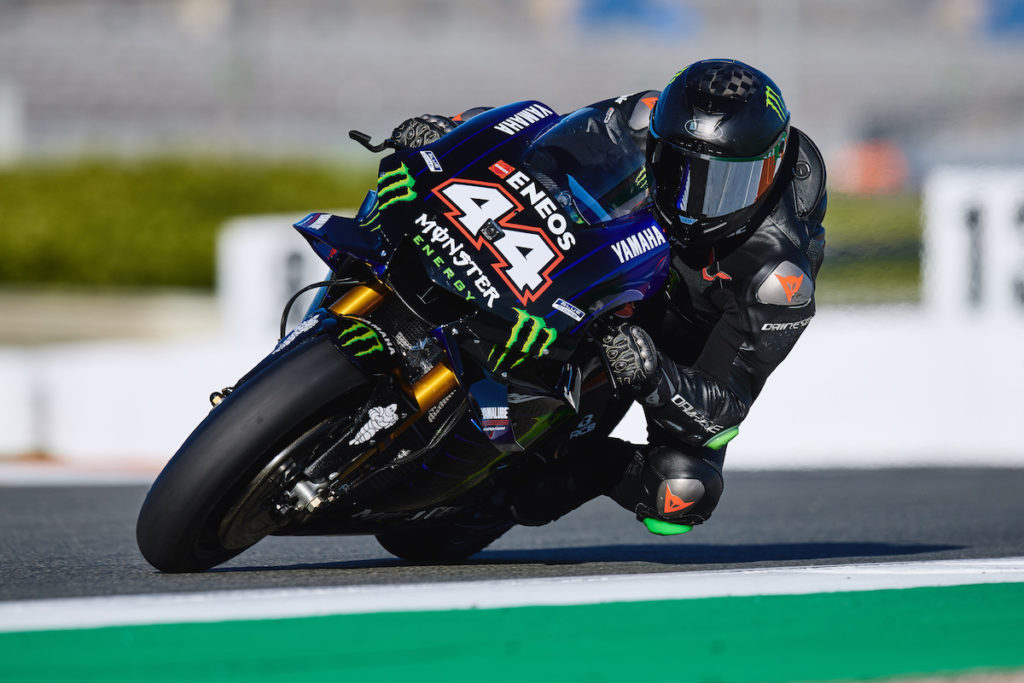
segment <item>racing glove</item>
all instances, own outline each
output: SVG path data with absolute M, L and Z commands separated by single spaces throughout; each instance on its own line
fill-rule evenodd
M 424 146 L 436 141 L 456 127 L 455 123 L 452 119 L 438 115 L 423 114 L 406 120 L 397 126 L 392 132 L 391 139 L 403 146 L 409 148 L 416 148 Z
M 652 339 L 641 327 L 628 323 L 622 323 L 605 334 L 600 341 L 607 369 L 616 388 L 626 396 L 636 398 L 649 394 L 655 389 L 658 379 L 659 355 Z

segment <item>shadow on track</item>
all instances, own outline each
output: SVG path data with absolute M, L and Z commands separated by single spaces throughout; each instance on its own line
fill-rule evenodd
M 689 567 L 709 565 L 736 565 L 736 569 L 748 564 L 782 563 L 814 560 L 873 561 L 962 549 L 963 546 L 943 545 L 826 542 L 822 543 L 781 543 L 722 545 L 612 545 L 588 547 L 485 551 L 460 563 L 436 563 L 454 566 L 577 565 L 591 563 L 621 564 L 628 563 L 651 563 Z M 244 572 L 329 569 L 362 569 L 417 566 L 399 559 L 376 559 L 302 564 L 214 568 L 211 572 Z

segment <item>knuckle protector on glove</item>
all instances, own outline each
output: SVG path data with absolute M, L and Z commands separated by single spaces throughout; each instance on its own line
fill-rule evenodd
M 395 128 L 391 136 L 394 141 L 406 147 L 415 148 L 424 146 L 433 143 L 455 128 L 455 123 L 446 117 L 435 115 L 424 114 L 413 118 L 408 119 Z
M 627 388 L 640 389 L 656 374 L 659 363 L 658 352 L 650 336 L 640 327 L 627 324 L 604 336 L 601 341 L 602 349 L 616 385 Z

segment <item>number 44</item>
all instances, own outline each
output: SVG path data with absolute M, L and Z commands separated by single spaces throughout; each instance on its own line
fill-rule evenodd
M 564 258 L 542 228 L 512 224 L 508 221 L 523 210 L 523 206 L 501 186 L 493 183 L 460 179 L 453 179 L 436 188 L 433 192 L 453 210 L 445 214 L 479 251 L 485 246 L 499 259 L 493 265 L 497 272 L 524 305 L 536 299 L 550 285 L 549 272 Z M 493 239 L 485 239 L 483 228 L 490 221 L 497 223 L 503 232 Z

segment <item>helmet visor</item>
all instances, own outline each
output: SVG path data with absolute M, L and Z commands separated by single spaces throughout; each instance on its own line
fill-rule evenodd
M 784 148 L 785 133 L 774 145 L 761 157 L 739 159 L 706 155 L 683 149 L 661 140 L 652 165 L 660 193 L 671 194 L 674 212 L 683 223 L 725 216 L 749 207 L 761 199 L 773 183 Z M 669 196 L 661 196 L 660 200 L 667 203 Z M 669 186 L 664 186 L 663 181 L 669 181 Z M 671 182 L 678 177 L 678 183 Z

